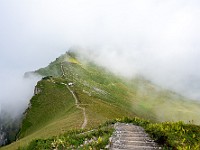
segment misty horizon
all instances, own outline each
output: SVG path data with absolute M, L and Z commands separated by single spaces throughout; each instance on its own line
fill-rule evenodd
M 2 92 L 0 96 L 0 103 L 5 105 L 11 110 L 16 107 L 10 105 L 14 103 L 20 105 L 20 109 L 15 112 L 22 112 L 27 105 L 33 93 L 33 89 L 38 79 L 26 81 L 20 79 L 26 71 L 32 71 L 48 65 L 49 63 L 72 47 L 78 47 L 81 53 L 98 64 L 105 67 L 116 74 L 129 78 L 139 74 L 158 85 L 176 92 L 195 100 L 200 100 L 200 69 L 198 64 L 200 64 L 200 23 L 199 19 L 200 15 L 200 2 L 196 0 L 186 1 L 187 0 L 167 1 L 161 1 L 155 0 L 151 1 L 143 0 L 139 1 L 125 0 L 95 1 L 87 0 L 83 2 L 79 0 L 71 1 L 59 0 L 61 1 L 46 0 L 42 1 L 10 0 L 2 0 L 0 3 L 0 17 L 1 21 L 0 28 L 1 35 L 0 46 L 1 57 L 0 62 L 1 73 L 0 77 L 1 83 L 0 89 Z

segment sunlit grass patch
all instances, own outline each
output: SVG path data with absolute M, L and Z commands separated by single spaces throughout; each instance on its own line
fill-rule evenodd
M 70 59 L 69 57 L 67 61 L 71 63 L 78 64 L 80 65 L 81 64 L 77 59 L 70 57 Z

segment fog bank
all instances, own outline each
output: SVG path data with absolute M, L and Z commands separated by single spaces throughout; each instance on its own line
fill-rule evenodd
M 1 91 L 0 102 L 0 117 L 3 119 L 2 115 L 5 115 L 11 119 L 17 118 L 21 116 L 24 112 L 26 108 L 27 108 L 31 98 L 34 95 L 33 90 L 38 80 L 40 80 L 41 77 L 39 76 L 33 75 L 26 78 L 23 77 L 23 74 L 21 74 L 16 71 L 12 72 L 11 71 L 7 72 L 3 72 L 8 74 L 2 74 L 0 75 L 1 81 L 0 87 Z
M 198 64 L 200 64 L 200 19 L 200 2 L 197 0 L 185 1 L 187 0 L 170 0 L 166 1 L 154 0 L 142 0 L 138 1 L 134 0 L 84 0 L 86 1 L 76 0 L 71 1 L 61 0 L 57 1 L 51 0 L 0 0 L 0 18 L 1 22 L 0 27 L 0 63 L 1 75 L 0 79 L 1 87 L 0 104 L 13 111 L 13 113 L 21 111 L 27 104 L 32 94 L 34 85 L 36 80 L 30 81 L 21 79 L 24 72 L 37 69 L 45 66 L 61 54 L 71 47 L 79 47 L 80 51 L 88 56 L 99 64 L 104 66 L 116 73 L 127 77 L 131 77 L 137 74 L 141 74 L 150 80 L 162 86 L 176 91 L 194 99 L 200 99 L 200 69 Z

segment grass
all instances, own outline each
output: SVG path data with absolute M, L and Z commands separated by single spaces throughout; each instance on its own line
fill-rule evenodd
M 117 119 L 109 121 L 92 130 L 72 130 L 58 136 L 53 137 L 46 139 L 37 139 L 32 141 L 28 146 L 24 147 L 19 147 L 18 150 L 30 150 L 35 149 L 33 150 L 51 149 L 55 148 L 59 150 L 62 149 L 108 149 L 104 147 L 109 144 L 109 138 L 112 134 L 114 130 L 112 125 L 117 122 L 132 123 L 132 124 L 142 126 L 151 137 L 157 142 L 166 150 L 174 149 L 181 150 L 199 150 L 200 146 L 200 126 L 189 124 L 185 124 L 182 122 L 173 122 L 153 123 L 147 120 L 141 119 L 136 117 L 134 118 L 130 118 L 124 117 L 126 118 Z
M 39 129 L 45 125 L 46 125 L 57 119 L 62 117 L 69 113 L 73 110 L 75 111 L 75 109 L 73 109 L 74 105 L 74 100 L 69 91 L 67 91 L 65 86 L 58 83 L 54 83 L 49 80 L 43 80 L 39 82 L 37 86 L 41 91 L 40 93 L 34 96 L 31 100 L 31 106 L 27 109 L 25 118 L 23 120 L 21 129 L 20 134 L 20 138 L 28 135 Z
M 134 119 L 128 118 L 124 118 L 120 119 L 117 119 L 117 121 L 121 122 L 132 123 L 143 127 L 147 133 L 149 133 L 152 138 L 156 140 L 155 141 L 162 145 L 163 145 L 163 149 L 168 150 L 199 150 L 200 148 L 200 126 L 192 124 L 186 124 L 181 121 L 177 122 L 170 122 L 154 123 L 150 122 L 150 121 L 138 118 L 132 118 Z
M 49 124 L 43 127 L 42 127 L 36 131 L 31 134 L 28 135 L 20 139 L 15 142 L 14 142 L 9 145 L 5 146 L 0 149 L 5 150 L 15 150 L 19 147 L 25 146 L 27 145 L 34 139 L 42 138 L 43 139 L 54 136 L 58 136 L 58 135 L 66 132 L 73 129 L 80 129 L 82 122 L 81 112 L 74 112 L 74 111 L 70 113 L 62 118 L 60 118 L 57 120 L 51 121 L 53 122 Z
M 113 132 L 113 127 L 108 124 L 105 124 L 93 130 L 73 130 L 69 131 L 64 134 L 57 136 L 52 137 L 47 139 L 37 139 L 32 141 L 28 146 L 24 147 L 19 147 L 18 150 L 33 150 L 52 149 L 97 149 L 104 149 L 109 142 L 109 139 Z
M 83 122 L 83 116 L 82 111 L 76 108 L 74 99 L 71 94 L 63 83 L 73 82 L 74 86 L 70 87 L 75 93 L 78 98 L 81 107 L 85 107 L 88 123 L 85 129 L 95 128 L 106 121 L 124 117 L 134 117 L 136 116 L 156 122 L 167 121 L 177 121 L 182 120 L 186 122 L 190 121 L 193 123 L 200 124 L 199 119 L 200 109 L 199 111 L 200 104 L 196 102 L 192 102 L 183 97 L 172 92 L 161 88 L 146 80 L 139 76 L 131 80 L 125 80 L 109 72 L 103 68 L 98 66 L 91 62 L 78 60 L 75 54 L 69 53 L 70 54 L 65 54 L 58 58 L 48 66 L 40 69 L 35 72 L 44 76 L 50 76 L 38 82 L 37 87 L 40 92 L 31 99 L 30 106 L 26 111 L 25 116 L 23 120 L 20 132 L 18 135 L 18 141 L 12 144 L 2 148 L 3 149 L 14 149 L 28 145 L 33 139 L 49 138 L 53 136 L 57 136 L 66 132 L 72 129 L 80 129 Z M 63 68 L 65 72 L 66 76 L 62 78 L 61 63 L 63 64 Z
M 64 63 L 64 69 L 67 75 L 66 78 L 56 76 L 57 74 L 52 74 L 48 71 L 51 67 L 54 70 L 60 70 L 59 62 L 52 62 L 50 67 L 36 71 L 42 74 L 48 72 L 47 76 L 52 76 L 54 77 L 43 78 L 37 85 L 38 90 L 39 88 L 40 93 L 36 95 L 31 99 L 31 103 L 30 107 L 26 111 L 26 115 L 23 120 L 21 129 L 19 135 L 20 140 L 2 149 L 16 149 L 16 147 L 23 145 L 27 145 L 32 139 L 39 138 L 47 138 L 53 136 L 55 136 L 74 128 L 79 129 L 83 121 L 83 115 L 81 111 L 75 107 L 75 102 L 71 94 L 67 89 L 62 83 L 67 83 L 71 82 L 75 83 L 74 87 L 70 87 L 76 94 L 79 100 L 81 107 L 85 107 L 86 115 L 88 119 L 88 123 L 86 128 L 93 128 L 106 121 L 112 119 L 119 117 L 128 116 L 134 116 L 134 113 L 130 112 L 130 105 L 123 104 L 125 94 L 118 89 L 119 93 L 113 94 L 113 96 L 103 88 L 108 84 L 100 81 L 97 83 L 95 78 L 98 78 L 99 74 L 93 67 L 94 71 L 92 69 L 84 68 L 79 64 L 70 63 L 68 62 Z M 106 79 L 110 82 L 116 80 L 110 77 Z M 84 90 L 90 92 L 91 96 L 84 92 Z M 97 77 L 89 78 L 93 75 Z M 123 110 L 123 107 L 128 108 Z M 58 57 L 57 61 L 60 59 Z
M 198 119 L 200 114 L 200 103 L 192 100 L 190 100 L 171 91 L 167 90 L 155 85 L 152 83 L 140 77 L 138 77 L 133 80 L 126 85 L 130 87 L 130 88 L 132 96 L 131 95 L 132 103 L 132 109 L 136 111 L 133 112 L 138 115 L 137 116 L 159 122 L 168 121 L 177 121 L 181 120 L 185 122 L 185 123 L 189 123 L 191 122 L 195 124 L 200 124 L 200 120 Z

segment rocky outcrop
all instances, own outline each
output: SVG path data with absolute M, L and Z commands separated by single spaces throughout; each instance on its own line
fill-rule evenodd
M 115 127 L 115 131 L 113 134 L 113 135 L 110 140 L 110 148 L 108 149 L 115 150 L 161 150 L 162 148 L 158 146 L 158 144 L 153 141 L 144 130 L 142 127 L 136 126 L 132 124 L 118 123 L 116 123 L 114 127 Z
M 34 95 L 36 95 L 40 93 L 41 91 L 41 89 L 40 89 L 36 86 L 34 90 Z
M 7 136 L 8 138 L 8 136 L 4 130 L 3 126 L 1 126 L 0 129 L 0 146 L 6 145 L 8 141 Z

